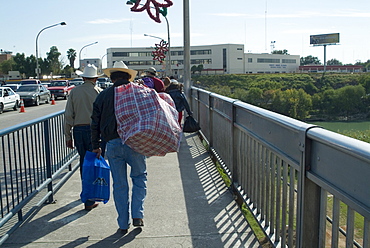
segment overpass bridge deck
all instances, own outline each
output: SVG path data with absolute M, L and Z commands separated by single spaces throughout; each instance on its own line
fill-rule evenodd
M 106 204 L 100 203 L 97 208 L 89 212 L 85 211 L 79 197 L 81 186 L 79 173 L 75 173 L 55 195 L 56 202 L 52 204 L 45 204 L 34 214 L 5 241 L 2 247 L 111 247 L 222 247 L 259 247 L 259 244 L 253 233 L 234 200 L 232 195 L 223 182 L 207 152 L 196 134 L 187 134 L 183 137 L 179 153 L 168 154 L 164 157 L 151 157 L 147 159 L 148 177 L 148 193 L 145 205 L 145 226 L 141 228 L 130 228 L 128 233 L 124 236 L 117 232 L 118 227 L 116 221 L 117 215 L 115 210 L 113 198 Z

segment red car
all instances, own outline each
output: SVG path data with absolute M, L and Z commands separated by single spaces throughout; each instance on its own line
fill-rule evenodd
M 61 97 L 66 100 L 70 92 L 75 86 L 76 85 L 71 85 L 69 81 L 67 80 L 54 80 L 53 82 L 52 80 L 48 86 L 48 90 L 50 91 L 51 95 L 54 95 L 54 98 L 56 99 L 59 97 Z

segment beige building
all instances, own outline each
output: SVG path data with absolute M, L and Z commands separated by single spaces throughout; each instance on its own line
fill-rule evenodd
M 298 72 L 300 60 L 300 55 L 264 54 L 244 53 L 244 44 L 219 44 L 217 45 L 191 46 L 190 51 L 190 67 L 202 65 L 203 67 L 202 74 L 234 74 L 257 73 L 287 73 Z M 155 67 L 160 74 L 166 72 L 166 59 L 162 64 L 153 59 L 152 52 L 156 49 L 145 47 L 132 47 L 128 48 L 107 48 L 107 67 L 112 67 L 114 62 L 123 60 L 129 68 L 139 71 L 139 74 L 149 67 Z M 183 47 L 170 47 L 171 55 L 170 74 L 180 78 L 183 73 L 184 68 Z

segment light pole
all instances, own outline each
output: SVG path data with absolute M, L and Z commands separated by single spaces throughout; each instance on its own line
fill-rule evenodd
M 38 60 L 38 38 L 41 32 L 45 30 L 46 29 L 54 27 L 60 25 L 66 25 L 65 21 L 60 23 L 56 24 L 46 27 L 39 31 L 38 35 L 37 33 L 36 42 L 36 71 L 37 79 L 41 78 L 40 77 L 40 70 Z
M 81 66 L 82 63 L 80 62 L 82 61 L 81 57 L 81 53 L 83 49 L 87 47 L 98 43 L 98 41 L 95 42 L 90 44 L 88 44 L 86 45 L 81 48 L 79 54 L 79 65 L 80 63 L 79 67 L 80 71 L 82 69 Z
M 167 36 L 168 49 L 168 53 L 166 67 L 166 72 L 168 76 L 171 74 L 171 60 L 170 37 L 170 32 L 169 23 L 167 17 L 161 11 L 162 16 L 165 18 L 167 26 Z M 135 0 L 130 0 L 125 3 L 128 5 L 132 5 L 137 1 Z M 143 4 L 139 4 L 142 6 L 143 6 Z M 151 7 L 151 8 L 155 9 L 152 7 Z M 148 34 L 147 36 L 149 36 Z
M 189 0 L 184 0 L 183 3 L 183 15 L 184 31 L 183 29 L 184 35 L 184 81 L 183 79 L 185 93 L 189 98 L 190 99 L 191 88 L 191 84 L 190 59 L 190 26 L 189 5 Z
M 147 34 L 144 34 L 144 36 L 155 38 L 162 40 L 164 40 L 164 39 L 160 37 Z

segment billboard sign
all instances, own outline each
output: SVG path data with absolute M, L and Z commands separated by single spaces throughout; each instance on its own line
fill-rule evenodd
M 339 33 L 332 33 L 330 34 L 310 35 L 310 44 L 313 45 L 317 45 L 334 44 L 339 43 Z

